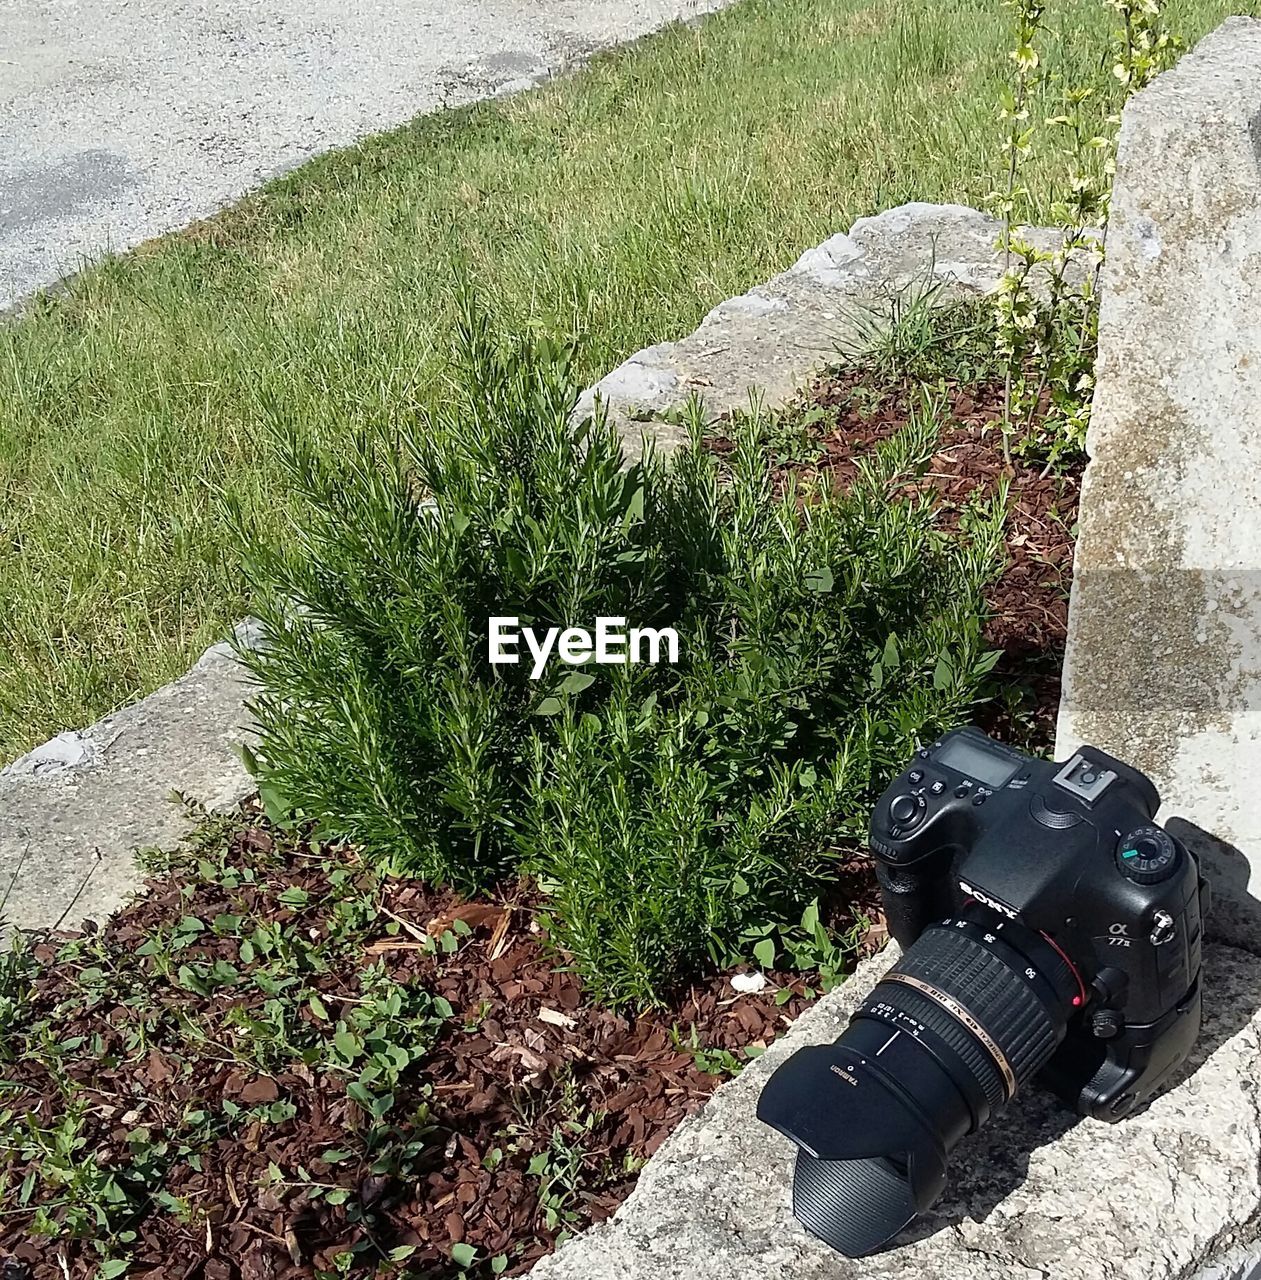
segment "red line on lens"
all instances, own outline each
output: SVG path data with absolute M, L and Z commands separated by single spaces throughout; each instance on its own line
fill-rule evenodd
M 1086 1003 L 1086 990 L 1080 974 L 1077 968 L 1066 953 L 1055 941 L 1050 935 L 1043 931 L 1039 931 L 1041 935 L 1063 960 L 1069 968 L 1079 988 L 1079 1006 Z

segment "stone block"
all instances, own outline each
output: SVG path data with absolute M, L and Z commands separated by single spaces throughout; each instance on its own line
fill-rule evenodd
M 703 1111 L 676 1130 L 642 1171 L 637 1187 L 613 1218 L 567 1244 L 532 1270 L 533 1280 L 1015 1280 L 1172 1280 L 1191 1276 L 1233 1242 L 1255 1239 L 1261 1213 L 1261 957 L 1213 943 L 1205 951 L 1205 1029 L 1177 1084 L 1135 1117 L 1116 1125 L 1080 1118 L 1034 1086 L 987 1127 L 955 1148 L 946 1193 L 891 1249 L 866 1259 L 848 1260 L 808 1235 L 790 1214 L 792 1145 L 755 1119 L 756 1099 L 773 1069 L 798 1047 L 834 1040 L 897 954 L 895 947 L 865 962 L 845 984 L 803 1014 L 780 1040 L 715 1094 Z
M 255 789 L 240 757 L 239 746 L 252 738 L 245 703 L 251 686 L 227 643 L 210 647 L 189 672 L 140 701 L 79 732 L 65 732 L 0 770 L 0 924 L 31 929 L 77 926 L 86 919 L 100 920 L 127 901 L 143 882 L 133 855 L 137 847 L 174 846 L 193 826 L 180 796 L 212 812 L 230 812 Z M 238 627 L 238 636 L 249 642 L 255 634 L 249 621 Z
M 1215 883 L 1216 905 L 1209 924 L 1217 935 L 1256 948 L 1261 932 L 1261 634 L 1261 21 L 1230 19 L 1126 107 L 1122 125 L 1102 287 L 1097 383 L 1082 499 L 1057 754 L 1062 758 L 1084 741 L 1113 752 L 1151 774 L 1164 796 L 1163 818 L 1196 848 Z
M 997 285 L 1004 265 L 996 247 L 1001 228 L 996 220 L 965 206 L 910 203 L 864 219 L 804 253 L 784 273 L 712 308 L 692 335 L 641 350 L 590 389 L 578 404 L 578 415 L 590 414 L 598 395 L 633 453 L 646 433 L 660 451 L 669 451 L 686 439 L 677 418 L 692 395 L 702 399 L 708 419 L 748 407 L 753 400 L 778 408 L 815 372 L 853 350 L 866 323 L 888 313 L 890 296 L 902 290 L 934 292 L 935 297 L 987 292 Z M 1055 247 L 1058 235 L 1051 229 L 1029 228 L 1025 236 L 1046 249 Z

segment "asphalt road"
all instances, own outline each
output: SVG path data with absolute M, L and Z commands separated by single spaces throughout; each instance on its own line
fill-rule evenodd
M 716 0 L 268 0 L 0 0 L 0 310 L 107 250 L 122 250 L 215 211 L 265 179 L 318 153 L 437 107 L 508 91 L 608 44 L 631 39 L 671 20 L 719 7 Z

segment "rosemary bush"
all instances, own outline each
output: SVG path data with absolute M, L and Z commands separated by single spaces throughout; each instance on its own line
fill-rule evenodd
M 472 889 L 524 871 L 546 894 L 549 932 L 601 1000 L 648 1003 L 705 963 L 733 960 L 750 933 L 797 917 L 817 892 L 836 842 L 861 830 L 865 801 L 919 738 L 965 717 L 994 658 L 982 645 L 983 588 L 1001 562 L 1002 503 L 973 506 L 956 533 L 938 529 L 932 505 L 904 488 L 930 455 L 936 430 L 930 406 L 867 461 L 849 493 L 778 486 L 769 461 L 767 417 L 752 414 L 737 425 L 735 452 L 724 469 L 701 445 L 701 412 L 692 410 L 693 445 L 667 464 L 650 453 L 626 470 L 617 434 L 598 416 L 575 431 L 569 421 L 577 396 L 566 353 L 538 340 L 502 350 L 471 305 L 462 315 L 448 393 L 437 410 L 329 453 L 270 414 L 303 514 L 284 543 L 251 546 L 248 563 L 266 646 L 245 656 L 257 679 L 261 782 L 272 799 L 361 844 L 394 870 Z M 528 667 L 489 664 L 486 620 L 500 614 L 540 627 L 591 626 L 600 615 L 679 631 L 678 665 L 552 666 L 535 682 Z

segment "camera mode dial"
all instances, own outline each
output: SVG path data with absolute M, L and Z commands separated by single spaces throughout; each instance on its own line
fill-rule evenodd
M 1136 883 L 1148 885 L 1157 883 L 1170 877 L 1179 865 L 1179 849 L 1171 837 L 1159 827 L 1153 825 L 1136 828 L 1121 838 L 1116 851 L 1116 862 L 1123 874 Z

